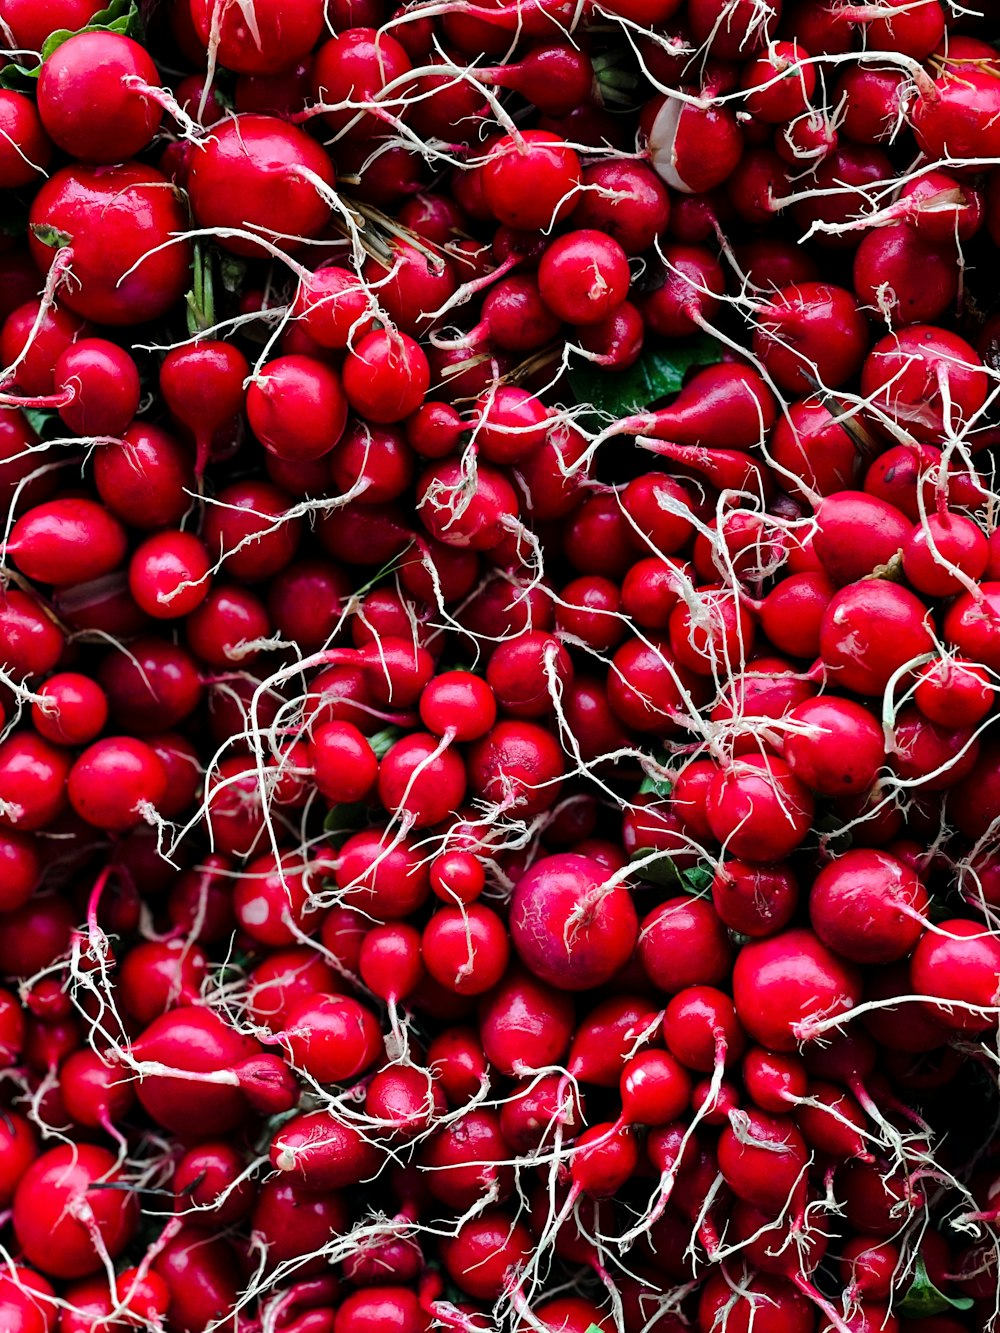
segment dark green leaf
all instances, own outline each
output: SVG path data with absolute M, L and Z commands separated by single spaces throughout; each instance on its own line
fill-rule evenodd
M 54 249 L 60 249 L 70 245 L 73 237 L 68 233 L 46 224 L 33 224 L 31 228 L 33 234 L 40 243 Z
M 615 419 L 648 409 L 680 390 L 686 373 L 691 366 L 717 363 L 720 358 L 720 346 L 714 339 L 703 336 L 676 345 L 660 346 L 645 350 L 636 364 L 627 371 L 616 373 L 603 372 L 589 362 L 571 367 L 568 372 L 569 380 L 578 403 L 591 406 Z
M 31 427 L 40 438 L 53 437 L 63 433 L 59 421 L 58 414 L 53 410 L 45 410 L 33 408 L 23 408 L 21 412 Z
M 335 836 L 361 827 L 365 821 L 367 808 L 363 802 L 334 805 L 325 816 L 323 828 L 325 832 Z
M 37 79 L 39 66 L 31 67 L 23 66 L 12 62 L 4 65 L 0 72 L 0 87 L 17 91 L 31 92 Z
M 914 1277 L 912 1284 L 904 1297 L 895 1304 L 895 1309 L 909 1319 L 918 1319 L 943 1313 L 950 1309 L 963 1311 L 972 1308 L 973 1300 L 967 1297 L 949 1297 L 935 1286 L 929 1276 L 922 1260 L 918 1257 L 915 1264 Z
M 369 744 L 377 756 L 380 760 L 391 747 L 403 734 L 402 728 L 390 726 L 381 730 L 368 738 Z
M 672 789 L 672 782 L 666 778 L 657 778 L 647 775 L 643 780 L 639 788 L 639 795 L 654 794 L 664 800 L 670 796 Z
M 636 874 L 644 881 L 662 887 L 677 888 L 680 877 L 672 859 L 664 853 L 645 863 L 638 868 Z M 648 852 L 638 851 L 629 859 L 633 862 L 640 862 L 649 856 Z
M 696 866 L 686 870 L 682 873 L 681 878 L 686 890 L 696 895 L 700 895 L 706 892 L 714 881 L 714 873 L 710 868 L 703 866 Z

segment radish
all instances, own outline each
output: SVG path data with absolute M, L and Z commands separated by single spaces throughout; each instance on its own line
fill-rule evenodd
M 268 0 L 256 6 L 252 19 L 233 0 L 192 0 L 190 11 L 194 30 L 202 43 L 209 47 L 212 56 L 229 69 L 242 74 L 276 74 L 288 68 L 312 49 L 323 28 L 323 9 L 317 0 L 308 0 L 303 4 L 292 3 L 288 0 Z
M 10 190 L 33 184 L 43 175 L 51 160 L 52 146 L 37 110 L 29 98 L 18 92 L 4 89 L 0 96 L 0 123 L 3 127 L 4 138 L 0 153 L 0 187 Z
M 735 761 L 729 770 L 719 770 L 709 787 L 706 802 L 706 815 L 713 834 L 734 855 L 753 862 L 781 860 L 801 844 L 808 831 L 813 811 L 813 801 L 806 788 L 782 760 L 763 755 L 750 754 Z
M 823 664 L 839 686 L 867 696 L 880 696 L 894 673 L 932 650 L 933 641 L 926 623 L 927 609 L 913 593 L 896 585 L 868 579 L 841 589 L 828 605 L 821 624 L 820 645 Z
M 163 93 L 156 97 L 160 82 L 156 67 L 144 48 L 131 38 L 108 31 L 79 32 L 58 46 L 42 63 L 37 86 L 38 112 L 49 136 L 58 147 L 80 161 L 95 163 L 115 163 L 137 156 L 149 144 L 161 124 Z
M 85 1144 L 55 1147 L 38 1158 L 21 1179 L 14 1197 L 13 1213 L 14 1227 L 19 1244 L 28 1259 L 55 1278 L 81 1277 L 101 1269 L 102 1252 L 114 1258 L 122 1253 L 134 1236 L 139 1220 L 138 1200 L 121 1190 L 93 1188 L 100 1183 L 114 1183 L 123 1177 L 114 1156 L 102 1148 Z
M 520 958 L 537 977 L 564 990 L 588 989 L 607 981 L 629 957 L 637 937 L 638 921 L 627 888 L 605 885 L 602 868 L 585 857 L 564 854 L 542 859 L 518 882 L 511 904 L 511 938 Z M 540 929 L 544 910 L 545 929 Z
M 762 1044 L 776 1051 L 794 1051 L 799 1040 L 811 1040 L 817 1024 L 847 1012 L 860 1001 L 860 977 L 851 965 L 840 960 L 810 931 L 796 928 L 763 940 L 753 941 L 740 951 L 733 972 L 734 999 L 738 1016 L 749 1034 Z
M 687 101 L 667 95 L 656 99 L 643 110 L 646 152 L 655 171 L 668 186 L 685 194 L 702 194 L 718 186 L 728 178 L 736 166 L 742 149 L 742 137 L 735 114 L 728 107 Z
M 199 225 L 220 232 L 226 249 L 238 255 L 254 256 L 266 253 L 254 235 L 272 243 L 289 234 L 307 242 L 321 231 L 329 215 L 334 180 L 332 167 L 325 151 L 302 131 L 272 116 L 248 114 L 221 122 L 207 138 L 194 145 L 187 183 L 195 218 Z M 277 172 L 283 180 L 279 198 L 271 189 Z
M 181 297 L 187 282 L 192 249 L 182 238 L 187 228 L 186 216 L 164 176 L 152 169 L 132 162 L 111 167 L 67 166 L 51 176 L 37 193 L 31 207 L 29 244 L 34 260 L 44 274 L 56 263 L 60 274 L 70 270 L 74 278 L 60 295 L 68 308 L 84 318 L 111 325 L 129 326 L 162 316 Z
M 934 1019 L 949 1028 L 978 1030 L 995 1025 L 997 1018 L 997 998 L 1000 987 L 1000 942 L 974 922 L 962 919 L 953 919 L 940 922 L 939 932 L 927 932 L 917 945 L 910 963 L 910 975 L 915 992 L 940 999 L 943 1003 L 933 1006 Z
M 511 136 L 500 140 L 494 145 L 482 170 L 482 187 L 484 202 L 500 223 L 528 231 L 546 228 L 571 213 L 575 201 L 574 194 L 582 181 L 580 161 L 575 151 L 557 135 L 542 131 L 530 130 L 515 139 Z
M 827 864 L 814 881 L 809 904 L 811 923 L 820 939 L 842 956 L 858 963 L 892 963 L 909 954 L 922 935 L 929 899 L 917 876 L 901 862 L 884 852 L 871 850 L 851 850 Z

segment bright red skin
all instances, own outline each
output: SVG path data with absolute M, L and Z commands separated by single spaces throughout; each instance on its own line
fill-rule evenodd
M 410 70 L 411 63 L 404 48 L 391 34 L 366 27 L 353 25 L 320 46 L 313 63 L 312 76 L 313 93 L 317 101 L 332 104 L 348 101 L 357 102 L 374 100 L 382 89 Z M 344 131 L 347 139 L 366 140 L 381 132 L 382 123 L 370 114 L 346 109 L 323 113 L 323 119 L 335 131 Z M 401 83 L 392 97 L 379 99 L 382 105 L 397 115 L 405 117 L 406 109 L 402 90 L 406 85 Z
M 822 659 L 832 685 L 868 696 L 880 697 L 893 673 L 910 661 L 933 650 L 933 639 L 925 621 L 927 609 L 917 596 L 905 588 L 880 580 L 867 580 L 842 588 L 829 604 L 823 618 L 820 635 Z
M 542 859 L 517 883 L 511 905 L 511 938 L 519 956 L 536 976 L 563 990 L 589 989 L 606 981 L 629 959 L 637 937 L 638 921 L 629 891 L 622 884 L 603 892 L 604 868 L 587 858 L 565 853 Z
M 521 1076 L 558 1062 L 568 1049 L 575 1025 L 573 1002 L 569 995 L 548 987 L 530 975 L 512 969 L 496 989 L 485 998 L 479 1010 L 479 1027 L 483 1050 L 491 1063 L 504 1073 Z
M 124 80 L 134 77 L 155 88 L 162 81 L 146 49 L 128 37 L 112 32 L 77 33 L 56 49 L 43 63 L 38 81 L 38 109 L 47 132 L 56 145 L 73 157 L 88 163 L 115 163 L 135 156 L 146 147 L 158 129 L 162 116 L 161 108 L 139 88 L 130 87 Z
M 795 1051 L 799 1042 L 798 1030 L 807 1038 L 810 1021 L 847 1012 L 860 1000 L 861 991 L 860 978 L 853 967 L 837 958 L 808 930 L 795 929 L 746 945 L 739 953 L 733 971 L 733 992 L 738 1014 L 749 1034 L 763 1045 L 778 1051 Z
M 902 862 L 882 851 L 858 849 L 849 851 L 827 864 L 815 879 L 809 898 L 810 917 L 819 938 L 842 956 L 858 963 L 889 963 L 899 960 L 909 953 L 924 931 L 921 918 L 927 910 L 928 896 L 918 877 Z
M 35 183 L 48 166 L 52 156 L 52 147 L 34 104 L 28 96 L 11 90 L 3 90 L 0 94 L 0 125 L 4 133 L 0 141 L 0 188 L 15 189 Z
M 119 831 L 135 826 L 143 819 L 142 804 L 155 808 L 166 791 L 167 777 L 165 768 L 153 750 L 143 742 L 127 737 L 115 737 L 96 742 L 76 760 L 67 778 L 67 792 L 70 803 L 81 817 L 97 828 Z
M 91 1190 L 94 1181 L 121 1178 L 113 1155 L 104 1149 L 84 1144 L 56 1147 L 38 1158 L 21 1180 L 14 1197 L 14 1226 L 21 1248 L 29 1259 L 52 1277 L 75 1278 L 100 1270 L 102 1260 L 84 1224 L 71 1215 L 67 1206 L 85 1194 L 107 1251 L 116 1258 L 133 1237 L 139 1221 L 138 1199 L 132 1194 L 115 1190 Z
M 174 241 L 160 249 L 173 233 L 183 233 L 189 224 L 184 210 L 161 173 L 133 162 L 114 166 L 69 165 L 56 173 L 38 190 L 29 213 L 32 227 L 51 227 L 72 237 L 72 269 L 77 281 L 61 292 L 61 300 L 74 312 L 97 323 L 126 326 L 157 318 L 176 304 L 189 284 L 190 241 Z M 28 245 L 41 272 L 47 272 L 58 252 L 31 232 Z
M 10 534 L 9 547 L 21 571 L 33 580 L 58 586 L 88 582 L 109 573 L 122 562 L 126 548 L 126 536 L 119 522 L 96 501 L 81 497 L 57 499 L 33 508 L 15 523 Z
M 752 862 L 771 862 L 784 860 L 807 836 L 812 821 L 813 801 L 811 794 L 782 760 L 767 755 L 750 754 L 734 761 L 730 769 L 718 771 L 707 793 L 706 812 L 713 834 L 733 855 Z
M 265 239 L 288 245 L 278 238 L 289 233 L 309 240 L 320 232 L 329 216 L 329 205 L 323 200 L 314 183 L 299 172 L 306 171 L 318 176 L 325 187 L 333 188 L 334 172 L 326 151 L 303 131 L 269 115 L 246 114 L 215 125 L 210 136 L 199 143 L 192 156 L 188 180 L 191 202 L 198 225 L 214 229 L 239 228 L 246 232 L 248 222 Z M 219 235 L 219 243 L 235 254 L 259 256 L 263 248 L 247 234 L 236 236 Z
M 937 996 L 943 1001 L 954 1000 L 987 1009 L 996 1006 L 1000 983 L 1000 941 L 985 931 L 981 923 L 962 919 L 954 919 L 936 923 L 943 934 L 928 932 L 917 945 L 910 963 L 910 973 L 914 994 Z M 933 1010 L 935 1019 L 949 1028 L 963 1030 L 979 1030 L 996 1025 L 996 1013 L 982 1013 L 961 1008 L 950 1010 L 943 1004 Z
M 252 32 L 239 5 L 222 3 L 217 0 L 191 0 L 190 9 L 194 30 L 201 42 L 208 46 L 216 13 L 220 14 L 217 58 L 220 64 L 239 74 L 257 75 L 278 74 L 309 53 L 323 30 L 323 6 L 320 0 L 263 0 L 255 5 L 254 14 L 258 37 Z
M 732 956 L 730 943 L 723 924 L 710 904 L 700 899 L 682 897 L 669 899 L 651 912 L 641 923 L 638 947 L 639 958 L 648 977 L 659 990 L 674 993 L 693 985 L 721 985 L 729 972 Z
M 181 1006 L 154 1020 L 133 1044 L 135 1059 L 159 1062 L 171 1068 L 195 1073 L 226 1068 L 258 1053 L 257 1043 L 232 1031 L 211 1009 Z M 135 1086 L 139 1101 L 156 1122 L 188 1144 L 226 1134 L 244 1121 L 249 1113 L 249 1106 L 239 1087 L 194 1081 L 157 1073 L 147 1075 Z
M 872 712 L 850 700 L 822 696 L 799 703 L 789 714 L 789 721 L 808 727 L 809 731 L 789 731 L 785 737 L 783 755 L 791 770 L 804 785 L 817 794 L 828 796 L 861 793 L 868 789 L 886 758 L 883 730 Z
M 574 189 L 581 181 L 580 159 L 560 136 L 540 130 L 529 130 L 523 133 L 524 149 L 509 136 L 497 144 L 482 172 L 483 195 L 487 205 L 501 223 L 522 230 L 545 228 L 567 216 L 574 207 Z

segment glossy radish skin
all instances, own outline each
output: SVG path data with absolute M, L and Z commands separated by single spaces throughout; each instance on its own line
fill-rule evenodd
M 629 957 L 637 936 L 638 922 L 628 889 L 623 886 L 605 888 L 602 868 L 585 857 L 566 854 L 540 860 L 529 874 L 519 881 L 511 907 L 511 938 L 522 960 L 540 979 L 568 990 L 587 989 L 608 980 Z

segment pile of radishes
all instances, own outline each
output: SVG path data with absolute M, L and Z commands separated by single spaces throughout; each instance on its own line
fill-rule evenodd
M 0 1333 L 938 1333 L 984 1333 L 1000 1321 L 1000 733 L 1000 485 L 1000 57 L 985 0 L 411 0 L 0 0 L 0 489 L 6 500 L 0 622 Z

